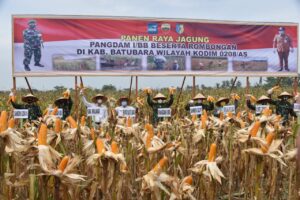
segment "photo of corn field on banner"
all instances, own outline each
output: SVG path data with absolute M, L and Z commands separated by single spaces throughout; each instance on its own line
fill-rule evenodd
M 87 75 L 174 75 L 233 76 L 241 75 L 250 76 L 297 76 L 298 56 L 298 24 L 292 23 L 258 23 L 167 19 L 129 18 L 95 17 L 51 16 L 21 16 L 15 15 L 13 19 L 13 76 L 25 76 Z

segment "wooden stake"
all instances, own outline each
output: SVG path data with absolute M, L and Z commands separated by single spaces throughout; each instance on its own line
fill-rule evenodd
M 31 94 L 33 95 L 33 92 L 30 85 L 28 80 L 27 77 L 24 77 L 28 87 Z

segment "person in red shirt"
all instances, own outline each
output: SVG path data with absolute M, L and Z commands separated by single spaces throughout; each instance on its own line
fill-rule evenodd
M 291 38 L 285 33 L 285 28 L 283 27 L 279 27 L 279 33 L 275 35 L 273 42 L 274 54 L 277 51 L 279 58 L 280 63 L 280 67 L 279 71 L 283 71 L 283 65 L 285 69 L 287 71 L 289 71 L 288 64 L 288 58 L 290 50 L 292 53 L 293 51 L 293 47 Z

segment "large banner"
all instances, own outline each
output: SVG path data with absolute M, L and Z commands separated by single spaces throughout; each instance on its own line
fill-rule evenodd
M 13 16 L 13 76 L 45 76 L 68 75 L 181 75 L 226 76 L 297 76 L 298 69 L 298 24 L 288 23 L 252 23 L 191 20 L 163 19 L 111 18 L 106 17 L 90 18 L 83 18 L 67 16 Z

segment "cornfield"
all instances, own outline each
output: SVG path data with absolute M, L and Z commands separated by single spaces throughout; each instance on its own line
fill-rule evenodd
M 217 118 L 209 112 L 205 112 L 199 117 L 190 115 L 184 108 L 185 104 L 192 98 L 190 91 L 185 89 L 177 102 L 178 94 L 175 94 L 175 102 L 171 108 L 176 111 L 172 117 L 161 122 L 155 127 L 150 122 L 152 110 L 147 104 L 145 94 L 141 91 L 133 104 L 139 110 L 137 121 L 130 118 L 120 120 L 112 119 L 97 128 L 93 127 L 90 118 L 86 116 L 86 111 L 79 98 L 72 94 L 73 101 L 78 102 L 78 112 L 74 112 L 65 120 L 61 120 L 54 115 L 57 110 L 43 116 L 43 120 L 30 123 L 13 118 L 12 109 L 6 102 L 8 93 L 1 93 L 0 140 L 0 199 L 56 199 L 138 199 L 173 199 L 196 199 L 200 200 L 213 199 L 223 200 L 228 199 L 243 200 L 263 199 L 298 199 L 298 193 L 296 159 L 296 141 L 298 126 L 296 119 L 291 119 L 288 126 L 283 126 L 281 117 L 276 115 L 272 109 L 265 109 L 262 114 L 257 116 L 245 107 L 245 101 L 244 88 L 233 91 L 241 96 L 240 102 L 237 114 L 228 113 Z M 52 101 L 60 95 L 61 91 L 35 92 L 40 99 L 40 107 L 45 110 Z M 115 100 L 123 95 L 127 95 L 127 91 L 120 91 L 116 93 L 108 92 L 104 93 L 109 97 L 108 106 L 109 110 L 115 108 Z M 200 91 L 204 94 L 215 97 L 230 96 L 230 91 L 222 89 Z M 261 88 L 250 88 L 249 93 L 257 97 L 267 92 Z M 88 100 L 97 92 L 89 88 L 85 93 Z M 17 100 L 25 93 L 18 92 Z M 284 88 L 291 92 L 293 88 Z M 159 92 L 167 93 L 166 89 Z

